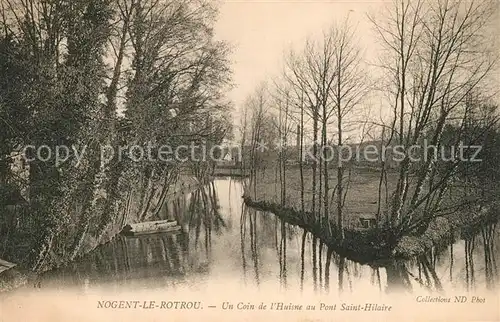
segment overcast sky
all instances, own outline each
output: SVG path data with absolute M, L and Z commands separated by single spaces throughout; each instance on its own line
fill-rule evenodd
M 366 49 L 367 56 L 372 58 L 374 44 L 372 40 L 370 23 L 366 19 L 366 12 L 375 12 L 383 6 L 385 0 L 359 1 L 319 0 L 313 1 L 301 0 L 228 0 L 221 2 L 219 19 L 216 26 L 216 37 L 230 42 L 234 46 L 233 61 L 234 81 L 237 87 L 229 93 L 229 97 L 233 100 L 237 107 L 241 105 L 248 94 L 252 93 L 259 83 L 278 73 L 282 65 L 284 52 L 295 45 L 302 45 L 308 36 L 321 35 L 323 29 L 327 28 L 336 21 L 343 22 L 349 13 L 349 18 L 357 28 L 360 45 Z
M 343 1 L 339 0 L 219 0 L 221 4 L 219 18 L 215 28 L 216 38 L 227 41 L 234 46 L 234 51 L 232 56 L 235 88 L 227 95 L 235 103 L 234 122 L 236 126 L 239 121 L 239 110 L 246 97 L 253 92 L 262 81 L 268 80 L 279 73 L 282 67 L 284 53 L 293 47 L 302 47 L 307 37 L 321 36 L 323 30 L 329 27 L 336 22 L 343 22 L 349 14 L 351 25 L 356 26 L 359 45 L 363 51 L 366 62 L 375 64 L 380 58 L 379 47 L 372 23 L 367 19 L 367 14 L 377 15 L 392 1 L 388 0 Z M 365 101 L 363 111 L 369 111 L 373 115 L 377 114 L 377 119 L 389 112 L 383 109 L 382 98 L 372 97 L 371 101 Z M 498 26 L 494 24 L 493 36 L 498 38 Z M 366 71 L 373 77 L 376 70 Z

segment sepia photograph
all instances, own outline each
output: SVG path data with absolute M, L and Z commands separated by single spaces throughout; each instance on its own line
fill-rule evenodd
M 497 226 L 500 216 L 500 0 L 0 0 L 0 322 L 33 321 L 345 321 L 500 321 L 500 230 Z

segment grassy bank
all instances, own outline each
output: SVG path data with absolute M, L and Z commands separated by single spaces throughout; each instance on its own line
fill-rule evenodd
M 335 231 L 335 224 L 336 218 L 330 214 L 330 228 L 312 215 L 312 192 L 305 190 L 304 195 L 304 212 L 302 212 L 300 184 L 300 177 L 297 170 L 287 170 L 286 181 L 286 197 L 282 206 L 280 194 L 280 187 L 273 174 L 268 170 L 258 175 L 257 183 L 255 189 L 247 187 L 245 191 L 244 200 L 247 205 L 265 211 L 273 213 L 290 223 L 304 228 L 340 255 L 360 263 L 383 264 L 384 260 L 395 259 L 407 259 L 427 253 L 432 249 L 442 249 L 458 238 L 463 238 L 480 232 L 481 227 L 498 220 L 498 212 L 494 204 L 489 210 L 474 214 L 464 213 L 457 213 L 438 218 L 431 222 L 427 230 L 417 235 L 398 237 L 390 229 L 382 228 L 360 229 L 356 224 L 361 217 L 373 217 L 377 210 L 379 173 L 365 169 L 353 169 L 351 173 L 351 180 L 345 203 L 344 217 L 345 239 L 341 241 Z M 311 187 L 311 179 L 312 175 L 308 169 L 304 175 L 305 187 Z M 388 186 L 394 185 L 396 181 L 396 174 L 391 172 L 388 176 Z M 336 183 L 336 178 L 334 174 L 330 179 L 330 187 L 334 187 Z
M 304 229 L 320 240 L 324 244 L 340 255 L 352 260 L 363 264 L 368 263 L 374 264 L 378 261 L 390 258 L 392 256 L 391 251 L 394 247 L 396 241 L 390 231 L 386 230 L 355 231 L 347 229 L 345 235 L 345 239 L 342 241 L 338 239 L 333 226 L 333 222 L 331 222 L 331 232 L 326 227 L 315 220 L 310 212 L 303 213 L 296 209 L 281 206 L 281 205 L 263 200 L 255 200 L 247 194 L 244 198 L 245 204 L 256 209 L 267 212 L 271 212 L 290 224 L 298 226 Z
M 360 218 L 373 218 L 377 212 L 378 204 L 378 193 L 380 176 L 379 172 L 372 169 L 364 168 L 356 168 L 351 170 L 350 175 L 348 191 L 345 199 L 344 212 L 347 214 L 344 219 L 344 226 L 347 228 L 357 228 Z M 274 169 L 264 169 L 266 170 L 257 172 L 257 184 L 254 196 L 254 191 L 246 191 L 246 195 L 251 196 L 254 200 L 265 201 L 270 203 L 281 204 L 279 176 Z M 299 169 L 293 168 L 286 171 L 285 179 L 286 191 L 286 196 L 284 202 L 287 208 L 296 209 L 298 210 L 302 208 L 301 201 L 301 182 Z M 312 212 L 312 201 L 313 197 L 312 188 L 312 169 L 304 169 L 304 210 L 309 213 Z M 333 205 L 333 201 L 331 195 L 337 183 L 337 178 L 335 169 L 330 170 L 329 179 L 330 194 L 329 202 Z M 395 187 L 397 180 L 397 173 L 388 173 L 387 177 L 389 191 Z M 319 202 L 317 198 L 315 206 L 316 210 L 323 201 Z M 385 200 L 384 188 L 382 190 L 382 200 Z M 333 211 L 334 206 L 331 206 L 329 210 Z M 319 188 L 319 180 L 316 183 Z

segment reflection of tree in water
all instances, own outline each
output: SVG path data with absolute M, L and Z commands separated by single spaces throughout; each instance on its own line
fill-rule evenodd
M 449 246 L 446 251 L 439 254 L 436 257 L 447 262 L 449 266 L 448 276 L 448 280 L 461 288 L 462 287 L 468 291 L 472 291 L 479 286 L 491 289 L 496 286 L 496 282 L 498 279 L 498 271 L 496 261 L 495 241 L 500 237 L 496 230 L 496 223 L 486 223 L 480 225 L 477 230 L 461 232 L 462 241 L 457 244 Z M 484 270 L 484 281 L 482 273 Z M 459 246 L 463 244 L 463 249 Z
M 332 260 L 333 250 L 329 249 L 327 249 L 327 254 L 325 266 L 325 291 L 328 292 L 329 292 L 330 288 L 330 265 Z
M 53 281 L 58 284 L 70 284 L 86 286 L 93 284 L 110 283 L 120 285 L 136 279 L 146 279 L 167 276 L 178 279 L 184 274 L 182 245 L 178 234 L 156 234 L 137 237 L 130 237 L 118 236 L 108 243 L 100 246 L 93 251 L 69 264 L 45 273 L 40 277 L 42 285 L 49 284 Z
M 496 234 L 496 223 L 494 224 L 482 227 L 481 231 L 481 235 L 483 240 L 483 247 L 485 266 L 485 270 L 486 284 L 488 289 L 492 289 L 496 285 L 497 275 L 498 274 L 494 249 L 494 243 Z
M 219 235 L 224 231 L 222 230 L 228 226 L 221 215 L 215 184 L 212 182 L 205 186 L 192 192 L 186 202 L 184 198 L 179 198 L 173 202 L 173 214 L 174 218 L 181 226 L 185 228 L 182 234 L 185 241 L 184 241 L 186 256 L 190 261 L 189 265 L 192 267 L 196 265 L 200 265 L 199 270 L 207 270 L 211 261 L 212 233 Z M 204 252 L 205 262 L 199 263 L 199 256 L 201 255 L 198 251 L 202 249 Z M 179 205 L 184 199 L 184 206 Z M 193 250 L 195 254 L 190 254 Z
M 410 277 L 423 287 L 431 291 L 443 292 L 444 288 L 441 281 L 436 272 L 436 267 L 438 262 L 442 262 L 448 266 L 443 267 L 448 271 L 448 280 L 460 288 L 464 288 L 468 291 L 472 291 L 477 287 L 478 277 L 478 272 L 484 271 L 484 285 L 487 289 L 492 289 L 496 284 L 498 273 L 494 248 L 495 248 L 495 241 L 499 236 L 496 231 L 496 224 L 483 224 L 478 231 L 468 233 L 462 232 L 463 244 L 463 250 L 457 250 L 456 246 L 452 244 L 439 253 L 434 249 L 428 254 L 423 255 L 412 261 L 407 261 L 406 267 L 415 267 L 419 269 L 417 277 L 408 270 Z M 388 283 L 395 282 L 395 285 L 403 285 L 406 277 L 402 274 L 390 274 L 394 269 L 387 271 L 388 277 Z M 459 273 L 458 277 L 453 275 Z
M 412 261 L 393 260 L 384 266 L 387 278 L 387 283 L 386 292 L 390 293 L 401 292 L 411 293 L 413 290 L 413 285 L 412 281 L 424 288 L 428 290 L 432 290 L 440 292 L 443 290 L 440 279 L 438 277 L 435 270 L 435 261 L 429 259 L 429 255 L 423 255 Z M 411 266 L 417 266 L 418 270 L 418 275 L 413 274 L 410 269 Z
M 246 275 L 247 269 L 246 258 L 245 253 L 245 249 L 246 231 L 245 227 L 247 212 L 248 214 L 247 208 L 243 206 L 241 209 L 240 222 L 240 239 L 241 251 L 242 261 L 243 275 L 245 283 L 246 283 L 247 273 Z
M 495 238 L 499 238 L 494 225 L 486 227 L 477 236 L 466 241 L 455 241 L 455 246 L 434 246 L 426 253 L 410 260 L 393 260 L 368 264 L 359 264 L 339 255 L 320 240 L 301 228 L 282 222 L 280 218 L 271 214 L 263 213 L 243 205 L 240 220 L 240 236 L 242 265 L 245 278 L 251 272 L 253 282 L 262 283 L 262 266 L 268 264 L 268 258 L 263 256 L 263 250 L 274 250 L 276 255 L 276 273 L 279 277 L 280 284 L 285 288 L 297 285 L 302 291 L 310 287 L 319 293 L 325 291 L 355 292 L 356 284 L 366 281 L 373 285 L 375 290 L 386 293 L 412 293 L 424 289 L 434 293 L 442 293 L 446 290 L 452 290 L 448 280 L 462 280 L 469 284 L 477 279 L 478 274 L 477 261 L 484 257 L 486 282 L 491 288 L 497 279 L 496 259 L 493 253 Z M 457 259 L 456 251 L 463 242 L 465 246 L 465 261 Z M 453 277 L 453 269 L 462 268 L 465 276 Z M 478 256 L 478 252 L 484 251 L 484 256 Z M 448 248 L 455 251 L 447 253 Z
M 256 282 L 258 286 L 260 284 L 259 263 L 259 254 L 257 248 L 257 240 L 258 236 L 257 231 L 257 224 L 256 219 L 257 215 L 255 210 L 251 212 L 252 213 L 248 216 L 249 220 L 250 230 L 251 256 L 253 263 Z
M 44 274 L 46 281 L 57 276 L 57 280 L 72 280 L 78 284 L 83 283 L 118 281 L 122 282 L 139 278 L 150 278 L 156 276 L 171 276 L 178 277 L 183 275 L 187 269 L 203 272 L 208 269 L 212 239 L 212 233 L 221 234 L 226 224 L 220 213 L 220 209 L 214 183 L 195 191 L 188 196 L 184 195 L 166 203 L 153 219 L 176 219 L 181 226 L 188 228 L 176 234 L 171 233 L 148 235 L 137 237 L 128 237 L 118 236 L 108 243 L 100 246 L 82 258 L 62 268 Z M 208 262 L 198 262 L 199 250 L 203 250 Z
M 304 288 L 305 262 L 305 245 L 307 236 L 307 232 L 305 229 L 302 234 L 301 243 L 301 252 L 300 256 L 301 260 L 301 264 L 300 283 L 300 288 L 302 292 Z
M 495 286 L 498 275 L 498 270 L 496 262 L 495 241 L 498 237 L 496 230 L 497 223 L 487 223 L 480 226 L 478 235 L 464 233 L 465 245 L 464 251 L 465 257 L 465 281 L 467 290 L 474 290 L 476 287 L 476 273 L 484 270 L 484 281 L 487 289 L 491 289 Z M 484 266 L 477 270 L 475 266 L 475 254 L 477 258 L 482 258 Z
M 378 267 L 370 269 L 372 270 L 371 279 L 371 284 L 374 285 L 378 285 L 378 288 L 380 292 L 382 292 L 382 288 L 380 272 L 380 268 Z
M 435 260 L 431 260 L 426 256 L 422 256 L 412 262 L 419 267 L 419 274 L 416 276 L 410 272 L 409 267 L 412 263 L 394 260 L 385 263 L 383 267 L 374 267 L 370 268 L 370 282 L 381 291 L 389 293 L 412 292 L 413 288 L 413 281 L 427 288 L 435 290 L 442 291 L 441 283 L 435 271 Z M 319 255 L 319 251 L 314 252 L 315 244 L 313 238 L 312 247 L 312 252 L 313 262 L 312 266 L 313 274 L 313 282 L 316 291 L 321 290 L 330 291 L 331 287 L 331 264 L 333 263 L 337 269 L 337 287 L 340 294 L 346 291 L 354 292 L 353 281 L 363 279 L 362 270 L 362 265 L 337 254 L 333 250 L 326 247 L 326 259 L 324 263 L 321 263 L 321 259 L 325 252 L 321 251 L 322 256 Z M 305 252 L 301 250 L 301 284 L 303 289 L 305 270 L 304 259 L 305 261 Z M 381 272 L 381 268 L 386 272 L 387 282 L 386 286 L 382 288 Z M 321 275 L 321 277 L 314 273 L 314 269 L 318 269 Z M 305 239 L 303 239 L 302 247 L 305 245 Z M 319 270 L 320 265 L 325 270 Z M 321 281 L 318 286 L 317 280 Z M 323 283 L 320 283 L 324 277 Z
M 280 220 L 281 235 L 279 251 L 279 255 L 280 261 L 279 259 L 280 267 L 280 278 L 281 284 L 285 289 L 287 286 L 287 231 L 286 227 L 288 225 L 284 222 Z
M 279 281 L 282 288 L 288 288 L 288 266 L 289 242 L 297 236 L 297 232 L 301 230 L 281 220 L 275 216 L 269 213 L 262 213 L 252 208 L 242 205 L 240 220 L 240 238 L 243 275 L 246 281 L 248 269 L 248 255 L 250 255 L 251 264 L 255 281 L 257 285 L 261 283 L 261 269 L 262 267 L 260 249 L 271 249 L 275 251 L 277 262 L 279 266 Z
M 312 269 L 313 281 L 314 289 L 315 293 L 318 289 L 317 284 L 317 239 L 317 238 L 313 236 L 312 237 Z
M 442 292 L 444 288 L 439 277 L 448 275 L 450 280 L 464 280 L 471 288 L 477 280 L 478 273 L 477 260 L 484 258 L 486 283 L 490 286 L 494 285 L 497 273 L 495 256 L 493 251 L 496 234 L 494 225 L 484 227 L 476 237 L 466 238 L 464 256 L 465 261 L 457 260 L 457 246 L 448 248 L 450 252 L 435 249 L 410 261 L 392 261 L 378 264 L 371 267 L 359 264 L 338 255 L 319 240 L 300 228 L 291 225 L 270 214 L 263 213 L 243 205 L 240 215 L 240 238 L 242 275 L 246 282 L 249 276 L 253 283 L 258 285 L 262 282 L 269 259 L 263 250 L 274 250 L 276 257 L 276 273 L 279 277 L 280 285 L 284 288 L 294 285 L 293 278 L 297 278 L 301 289 L 306 285 L 312 285 L 317 292 L 336 290 L 343 292 L 355 292 L 355 282 L 365 279 L 382 292 L 404 292 L 411 293 L 420 287 L 435 292 Z M 211 258 L 211 247 L 213 238 L 231 228 L 231 224 L 221 217 L 215 186 L 213 184 L 192 193 L 189 198 L 180 198 L 171 204 L 173 209 L 169 214 L 186 228 L 180 242 L 188 256 L 182 256 L 191 260 L 189 267 L 197 269 L 204 265 L 208 268 Z M 463 267 L 463 276 L 454 277 L 454 268 Z M 297 276 L 293 270 L 294 258 L 297 258 Z M 296 247 L 289 244 L 294 240 L 298 243 Z M 477 255 L 484 250 L 483 257 Z M 447 271 L 443 276 L 442 268 Z M 198 257 L 207 259 L 198 261 Z
M 338 289 L 340 293 L 344 291 L 344 281 L 345 261 L 345 257 L 341 256 L 339 256 L 337 257 L 338 275 Z
M 474 288 L 475 281 L 475 277 L 474 262 L 473 252 L 475 248 L 475 236 L 470 236 L 472 237 L 466 237 L 465 242 L 465 259 L 466 281 L 467 288 L 468 292 L 472 288 Z
M 245 280 L 250 277 L 253 283 L 260 284 L 264 279 L 267 268 L 274 264 L 281 287 L 286 288 L 298 286 L 302 289 L 310 286 L 318 292 L 328 291 L 355 292 L 356 283 L 364 279 L 382 292 L 411 292 L 420 287 L 436 292 L 448 287 L 445 283 L 449 280 L 461 283 L 473 290 L 474 285 L 481 285 L 484 279 L 488 288 L 495 286 L 498 274 L 496 263 L 495 244 L 500 236 L 496 230 L 496 225 L 485 225 L 474 235 L 461 237 L 466 239 L 442 250 L 435 250 L 410 261 L 391 261 L 369 267 L 341 257 L 316 238 L 302 229 L 291 225 L 270 214 L 264 213 L 242 206 L 240 217 L 240 227 L 241 261 Z M 212 243 L 220 235 L 227 233 L 231 228 L 231 216 L 222 217 L 215 184 L 208 184 L 203 188 L 166 203 L 157 219 L 175 219 L 184 229 L 177 234 L 163 234 L 132 238 L 119 237 L 107 244 L 99 247 L 85 257 L 59 270 L 54 274 L 72 280 L 77 283 L 114 280 L 127 281 L 136 278 L 148 278 L 154 276 L 182 276 L 186 271 L 206 273 L 210 267 Z
M 256 210 L 249 208 L 243 206 L 240 219 L 240 232 L 241 244 L 242 264 L 244 277 L 246 282 L 247 270 L 246 254 L 246 250 L 245 244 L 248 238 L 250 242 L 250 250 L 252 265 L 254 273 L 255 282 L 259 285 L 260 284 L 259 257 L 257 241 L 258 236 L 257 231 L 257 214 Z

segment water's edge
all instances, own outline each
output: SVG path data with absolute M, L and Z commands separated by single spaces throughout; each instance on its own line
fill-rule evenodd
M 383 266 L 388 262 L 395 260 L 409 260 L 424 255 L 433 250 L 439 251 L 455 243 L 464 236 L 476 235 L 480 233 L 481 227 L 485 224 L 493 224 L 498 222 L 500 218 L 497 212 L 486 212 L 476 217 L 472 222 L 459 226 L 453 226 L 451 225 L 437 234 L 428 230 L 422 235 L 418 237 L 412 236 L 405 236 L 398 240 L 390 240 L 382 244 L 377 244 L 377 240 L 370 241 L 371 236 L 380 236 L 383 231 L 373 230 L 373 234 L 370 233 L 364 234 L 360 231 L 358 243 L 361 245 L 350 245 L 331 238 L 324 228 L 308 221 L 307 218 L 311 217 L 311 214 L 305 214 L 293 208 L 284 207 L 278 204 L 264 200 L 255 200 L 246 193 L 243 197 L 244 203 L 248 206 L 267 213 L 271 213 L 288 222 L 293 225 L 299 226 L 311 234 L 338 254 L 350 260 L 363 264 L 367 264 L 374 267 Z M 384 238 L 390 239 L 391 235 Z

